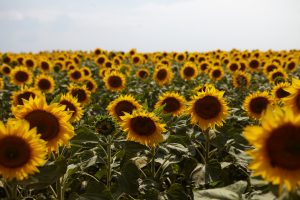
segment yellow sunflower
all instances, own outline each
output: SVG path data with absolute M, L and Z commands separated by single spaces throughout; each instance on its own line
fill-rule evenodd
M 37 76 L 35 80 L 35 87 L 41 91 L 45 93 L 52 93 L 54 91 L 55 87 L 55 82 L 53 78 L 54 77 L 50 77 L 52 76 L 42 74 L 42 75 Z
M 153 74 L 153 78 L 158 85 L 161 86 L 169 84 L 172 80 L 174 75 L 173 74 L 173 73 L 169 67 L 165 65 L 163 65 L 160 67 L 155 69 Z
M 68 145 L 70 140 L 74 135 L 74 130 L 73 126 L 69 122 L 71 116 L 70 112 L 65 111 L 65 106 L 61 105 L 57 103 L 53 103 L 49 105 L 47 103 L 44 96 L 39 97 L 31 98 L 27 101 L 28 100 L 23 100 L 24 105 L 18 105 L 15 110 L 13 108 L 13 113 L 17 119 L 24 119 L 30 123 L 30 128 L 37 127 L 37 133 L 41 135 L 41 139 L 47 141 L 47 146 L 49 151 L 57 151 L 58 146 L 64 145 Z
M 215 80 L 213 81 L 218 81 L 222 79 L 224 75 L 224 71 L 222 67 L 215 67 L 211 68 L 211 69 L 209 73 L 210 79 Z
M 185 110 L 186 102 L 185 98 L 181 95 L 175 92 L 166 92 L 164 93 L 158 97 L 158 101 L 155 105 L 155 107 L 156 109 L 164 105 L 163 112 L 172 114 L 174 116 L 178 116 L 182 114 Z
M 136 76 L 141 79 L 144 80 L 148 78 L 150 73 L 148 69 L 146 68 L 141 68 L 136 71 Z
M 121 73 L 117 71 L 114 71 L 110 73 L 106 74 L 103 80 L 105 84 L 106 89 L 113 92 L 121 91 L 125 88 L 126 84 L 126 80 L 124 75 Z
M 271 83 L 275 83 L 279 82 L 286 81 L 288 77 L 287 73 L 281 68 L 280 68 L 273 70 L 270 74 L 269 72 L 268 79 Z
M 240 70 L 236 71 L 233 75 L 232 80 L 233 82 L 233 86 L 236 88 L 248 88 L 250 84 L 251 76 L 248 74 L 242 71 L 238 71 Z
M 70 94 L 65 94 L 60 97 L 59 104 L 64 105 L 65 105 L 65 111 L 69 111 L 73 113 L 72 114 L 70 120 L 72 122 L 79 121 L 81 118 L 83 114 L 83 109 L 80 104 L 77 100 L 78 99 L 74 97 Z
M 73 97 L 77 98 L 77 101 L 82 105 L 88 104 L 90 99 L 91 92 L 89 91 L 85 85 L 81 86 L 75 85 L 76 84 L 72 84 L 70 85 L 69 85 L 68 89 L 68 93 L 72 95 Z
M 284 89 L 286 89 L 290 87 L 290 83 L 286 82 L 282 82 L 277 84 L 273 87 L 272 92 L 272 93 L 276 100 L 280 100 L 281 99 L 289 96 L 291 94 Z
M 277 108 L 273 109 L 269 107 L 261 120 L 261 126 L 247 126 L 244 130 L 244 136 L 255 148 L 247 152 L 253 159 L 249 167 L 254 171 L 254 176 L 260 175 L 263 178 L 268 181 L 279 185 L 281 192 L 284 186 L 290 191 L 299 186 L 300 174 L 300 152 L 299 148 L 300 138 L 300 115 L 296 115 L 289 109 L 284 109 Z
M 199 68 L 202 73 L 207 74 L 207 72 L 208 72 L 211 67 L 212 69 L 212 65 L 207 61 L 204 61 L 199 64 Z
M 227 69 L 228 67 L 229 72 L 233 73 L 239 70 L 240 68 L 240 63 L 236 61 L 232 61 L 227 64 Z
M 3 75 L 9 75 L 10 74 L 12 69 L 9 65 L 5 64 L 2 64 L 0 70 Z
M 266 110 L 269 105 L 272 105 L 273 101 L 272 95 L 271 97 L 266 90 L 262 92 L 258 91 L 256 92 L 251 94 L 246 97 L 243 103 L 243 107 L 246 112 L 247 112 L 249 116 L 256 119 L 260 119 L 262 115 L 262 113 Z
M 296 70 L 298 66 L 297 65 L 297 60 L 295 59 L 291 59 L 293 60 L 288 61 L 285 66 L 285 69 L 287 69 L 287 71 L 292 72 Z
M 213 88 L 206 88 L 206 90 L 201 92 L 199 92 L 194 96 L 193 96 L 191 101 L 188 104 L 188 110 L 191 116 L 191 123 L 197 125 L 203 130 L 205 130 L 209 128 L 215 128 L 216 124 L 218 126 L 222 126 L 224 121 L 228 117 L 229 113 L 229 106 L 228 108 L 227 103 L 223 98 L 224 91 L 219 91 Z
M 19 67 L 15 67 L 17 68 L 12 69 L 10 74 L 11 82 L 15 84 L 16 85 L 21 86 L 25 84 L 30 84 L 32 81 L 32 73 L 28 68 L 21 66 Z
M 287 92 L 291 94 L 288 97 L 284 98 L 283 99 L 284 102 L 286 106 L 291 108 L 294 112 L 296 114 L 300 114 L 300 80 L 293 78 L 292 81 L 292 86 L 288 87 L 289 88 L 283 89 Z
M 164 138 L 163 137 L 162 132 L 166 131 L 165 126 L 166 125 L 159 122 L 159 118 L 153 113 L 141 110 L 136 110 L 131 114 L 127 113 L 126 112 L 124 116 L 121 116 L 121 126 L 124 131 L 127 132 L 127 140 L 134 141 L 150 147 L 154 147 L 158 144 L 162 142 L 163 142 Z
M 129 95 L 122 95 L 120 96 L 108 104 L 110 105 L 107 106 L 107 110 L 110 115 L 116 119 L 120 121 L 121 121 L 121 116 L 124 116 L 126 112 L 127 113 L 132 114 L 133 111 L 141 108 L 142 107 L 133 96 Z
M 177 53 L 175 57 L 176 61 L 178 62 L 182 62 L 186 60 L 186 54 L 184 53 Z
M 35 89 L 37 88 L 31 87 L 32 88 L 25 87 L 20 88 L 22 89 L 12 92 L 11 99 L 11 103 L 13 107 L 16 107 L 18 105 L 23 105 L 23 99 L 28 100 L 29 100 L 30 97 L 33 98 L 37 97 L 35 96 L 40 96 L 41 94 L 40 90 Z
M 98 86 L 95 80 L 91 77 L 85 77 L 80 80 L 84 83 L 85 83 L 86 86 L 89 91 L 93 93 L 96 92 Z
M 215 89 L 214 85 L 209 83 L 207 83 L 203 85 L 200 85 L 196 87 L 193 89 L 193 93 L 204 92 L 207 90 L 205 89 Z
M 105 61 L 109 59 L 104 55 L 102 54 L 100 55 L 95 58 L 95 62 L 97 63 L 99 67 L 103 67 L 105 62 L 107 62 Z
M 248 69 L 252 72 L 259 71 L 261 66 L 260 60 L 255 57 L 251 58 L 250 58 L 248 62 L 248 66 L 247 69 Z
M 31 69 L 36 67 L 36 62 L 34 58 L 30 57 L 26 57 L 23 62 L 23 63 L 26 67 Z
M 181 68 L 180 71 L 180 75 L 182 79 L 186 80 L 190 80 L 195 79 L 198 75 L 198 71 L 197 67 L 194 63 L 189 62 L 185 63 Z
M 279 68 L 279 65 L 277 63 L 271 62 L 267 62 L 269 63 L 264 64 L 264 67 L 263 65 L 265 75 L 267 75 L 267 76 L 273 71 Z
M 90 77 L 92 74 L 91 69 L 88 67 L 84 67 L 80 68 L 80 70 L 81 71 L 83 76 L 86 77 Z
M 43 73 L 44 72 L 48 72 L 52 71 L 53 67 L 53 66 L 49 61 L 45 60 L 41 60 L 39 64 L 39 66 Z
M 20 120 L 13 119 L 9 119 L 5 126 L 0 120 L 0 174 L 5 178 L 9 180 L 15 179 L 20 180 L 26 179 L 29 175 L 34 173 L 39 172 L 38 167 L 42 166 L 46 161 L 47 149 L 45 140 L 40 139 L 40 135 L 37 134 L 36 128 L 31 129 L 29 124 L 26 120 L 18 119 Z
M 74 82 L 78 82 L 81 81 L 82 77 L 83 79 L 83 74 L 81 70 L 76 68 L 76 69 L 71 70 L 68 72 L 68 76 L 70 80 Z

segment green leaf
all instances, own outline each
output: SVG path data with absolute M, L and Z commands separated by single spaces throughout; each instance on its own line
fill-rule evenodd
M 234 200 L 241 199 L 242 197 L 242 195 L 245 191 L 247 187 L 247 183 L 244 181 L 239 181 L 235 183 L 226 187 L 213 189 L 201 190 L 193 191 L 194 195 L 194 199 L 211 200 L 221 200 L 219 199 L 226 200 Z
M 167 195 L 168 199 L 173 200 L 179 200 L 188 199 L 188 195 L 184 192 L 184 188 L 181 184 L 177 183 L 175 183 L 170 186 L 170 187 L 167 191 Z
M 40 172 L 32 176 L 31 176 L 26 180 L 20 182 L 20 184 L 26 186 L 27 188 L 40 189 L 44 188 L 52 184 L 62 176 L 66 173 L 67 168 L 67 164 L 66 160 L 62 160 L 62 159 L 55 162 L 51 162 L 40 168 L 39 167 Z

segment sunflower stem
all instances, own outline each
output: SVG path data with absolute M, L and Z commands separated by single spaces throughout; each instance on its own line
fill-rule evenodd
M 209 157 L 210 145 L 210 138 L 209 131 L 208 129 L 204 131 L 203 131 L 205 139 L 205 163 L 206 165 L 209 163 L 209 159 L 210 155 Z
M 107 138 L 107 144 L 108 142 L 107 147 L 107 187 L 109 191 L 111 188 L 111 170 L 112 172 L 111 167 L 111 143 L 112 139 L 110 135 Z
M 62 179 L 60 177 L 56 182 L 57 195 L 57 199 L 60 200 L 64 200 L 64 196 L 63 187 L 61 183 L 62 183 Z
M 154 147 L 151 148 L 152 153 L 151 166 L 151 174 L 154 180 L 155 178 L 155 162 L 156 148 Z

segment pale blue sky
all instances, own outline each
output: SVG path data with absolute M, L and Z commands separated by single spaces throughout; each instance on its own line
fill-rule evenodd
M 98 47 L 109 50 L 121 50 L 126 51 L 133 48 L 143 52 L 158 51 L 203 51 L 219 49 L 228 50 L 232 48 L 245 49 L 259 49 L 264 50 L 273 49 L 277 50 L 284 49 L 300 48 L 300 0 L 294 0 L 109 0 L 105 1 L 99 0 L 0 0 L 0 52 L 11 51 L 15 52 L 59 49 L 90 50 Z

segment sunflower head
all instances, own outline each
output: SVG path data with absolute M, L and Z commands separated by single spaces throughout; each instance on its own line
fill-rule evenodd
M 30 84 L 32 81 L 32 73 L 28 68 L 21 66 L 13 69 L 12 70 L 10 74 L 11 82 L 15 84 L 15 85 L 22 86 L 26 84 Z
M 44 165 L 47 153 L 46 142 L 41 139 L 37 132 L 36 128 L 31 128 L 28 122 L 24 120 L 9 119 L 5 126 L 0 120 L 0 174 L 5 178 L 9 180 L 15 179 L 20 180 L 26 179 L 29 175 L 34 173 L 39 172 L 38 167 Z
M 83 74 L 81 70 L 76 68 L 74 69 L 73 69 L 68 72 L 68 76 L 70 80 L 74 82 L 78 82 L 81 81 L 82 77 L 83 79 Z
M 173 78 L 173 73 L 169 67 L 165 65 L 164 65 L 160 66 L 161 67 L 155 69 L 153 74 L 153 78 L 158 85 L 160 86 L 165 85 L 170 83 Z
M 66 106 L 65 107 L 65 111 L 72 112 L 70 120 L 72 122 L 79 121 L 81 118 L 83 114 L 83 109 L 77 99 L 70 94 L 65 94 L 67 95 L 63 95 L 60 97 L 59 104 Z
M 260 175 L 266 180 L 280 186 L 280 191 L 285 186 L 289 191 L 294 189 L 299 186 L 300 174 L 300 150 L 299 146 L 300 140 L 300 115 L 295 115 L 290 109 L 284 108 L 286 109 L 268 107 L 267 111 L 263 115 L 261 121 L 261 126 L 247 126 L 244 130 L 244 136 L 254 148 L 248 152 L 252 158 L 252 162 L 249 167 L 249 168 L 253 170 L 255 176 Z
M 110 135 L 114 133 L 116 129 L 116 125 L 113 119 L 105 115 L 99 115 L 101 116 L 97 116 L 95 121 L 94 124 L 95 130 L 98 134 L 106 136 Z
M 211 68 L 211 69 L 209 73 L 210 78 L 215 81 L 218 81 L 222 79 L 224 75 L 224 71 L 222 67 L 215 67 Z
M 179 94 L 175 92 L 165 92 L 165 93 L 161 95 L 158 97 L 159 99 L 155 106 L 156 109 L 162 106 L 164 106 L 163 111 L 165 113 L 169 113 L 175 116 L 181 115 L 185 110 L 185 98 Z
M 236 61 L 231 61 L 231 62 L 227 64 L 227 67 L 230 72 L 233 73 L 239 70 L 240 68 L 240 63 Z
M 40 90 L 38 90 L 35 88 L 29 88 L 25 86 L 26 87 L 23 87 L 19 90 L 13 92 L 11 96 L 11 103 L 13 107 L 16 107 L 18 105 L 23 105 L 23 99 L 28 101 L 30 97 L 31 98 L 35 98 L 36 96 L 40 96 L 41 94 Z
M 125 88 L 126 84 L 126 80 L 124 75 L 121 73 L 117 71 L 114 71 L 110 73 L 106 74 L 103 80 L 105 84 L 106 89 L 110 91 L 115 92 L 121 91 Z
M 77 98 L 77 101 L 82 105 L 88 104 L 90 99 L 91 92 L 89 91 L 85 85 L 81 86 L 72 84 L 68 87 L 68 93 L 72 95 L 75 98 Z
M 65 111 L 65 106 L 57 103 L 53 103 L 49 105 L 47 103 L 44 96 L 38 96 L 40 97 L 30 98 L 28 101 L 24 100 L 24 105 L 20 105 L 16 107 L 13 111 L 13 113 L 17 119 L 24 119 L 29 122 L 31 128 L 36 127 L 37 133 L 41 135 L 41 139 L 47 141 L 47 146 L 49 151 L 55 151 L 59 148 L 57 147 L 63 145 L 68 145 L 70 140 L 74 135 L 74 130 L 73 126 L 69 122 L 71 116 L 70 112 Z
M 270 74 L 269 72 L 268 79 L 270 82 L 271 83 L 276 83 L 274 84 L 281 82 L 285 82 L 288 77 L 287 73 L 281 68 L 273 70 Z
M 295 114 L 300 114 L 300 80 L 293 78 L 292 81 L 292 85 L 290 87 L 283 89 L 290 94 L 290 95 L 285 98 L 283 98 L 283 100 L 286 106 L 291 108 Z
M 52 70 L 53 66 L 49 61 L 45 60 L 41 60 L 39 65 L 41 70 L 44 72 L 48 72 Z
M 89 91 L 93 93 L 97 91 L 97 88 L 98 86 L 95 80 L 91 77 L 85 77 L 81 80 L 84 84 L 85 82 L 86 87 Z
M 266 91 L 262 92 L 258 91 L 247 96 L 244 101 L 243 106 L 246 111 L 250 117 L 257 119 L 260 119 L 263 113 L 267 108 L 268 106 L 272 105 L 273 101 L 273 98 Z
M 292 72 L 298 69 L 296 68 L 299 67 L 297 63 L 298 63 L 296 59 L 291 59 L 293 60 L 288 61 L 285 66 L 285 67 L 288 71 Z
M 232 79 L 233 81 L 233 86 L 236 88 L 248 88 L 250 84 L 251 76 L 248 74 L 244 72 L 240 71 L 236 71 L 233 75 Z
M 162 132 L 166 131 L 164 127 L 165 127 L 165 124 L 160 123 L 158 118 L 154 113 L 150 113 L 146 111 L 142 110 L 136 110 L 131 114 L 125 113 L 125 115 L 121 117 L 122 123 L 121 121 L 121 126 L 124 131 L 127 132 L 127 140 L 134 141 L 150 147 L 154 147 L 164 140 L 162 134 Z
M 146 68 L 140 68 L 140 69 L 136 71 L 136 76 L 141 79 L 144 80 L 148 78 L 150 74 L 149 70 Z
M 181 68 L 180 71 L 180 75 L 182 79 L 186 80 L 190 80 L 195 79 L 198 75 L 198 71 L 197 67 L 194 63 L 189 62 L 185 63 Z
M 9 65 L 5 64 L 2 64 L 0 70 L 0 72 L 4 75 L 9 75 L 10 74 L 12 69 Z
M 39 90 L 46 93 L 52 93 L 54 91 L 55 87 L 55 82 L 53 78 L 51 76 L 42 74 L 37 77 L 36 76 L 35 83 L 35 87 Z
M 272 93 L 276 100 L 280 100 L 281 99 L 289 96 L 291 94 L 284 89 L 286 89 L 290 87 L 290 83 L 286 82 L 282 82 L 277 84 L 273 87 L 272 92 Z
M 121 116 L 124 116 L 126 112 L 127 113 L 132 114 L 133 111 L 141 108 L 142 107 L 133 96 L 129 95 L 122 95 L 120 96 L 111 102 L 110 103 L 107 107 L 107 110 L 111 116 L 120 121 L 121 121 Z
M 205 89 L 215 89 L 214 85 L 209 83 L 207 83 L 203 85 L 200 85 L 196 87 L 193 89 L 193 93 L 204 92 L 207 90 Z
M 224 92 L 216 90 L 217 89 L 211 88 L 206 88 L 206 90 L 201 92 L 198 92 L 194 97 L 193 95 L 192 99 L 189 103 L 188 110 L 191 116 L 191 120 L 192 124 L 198 125 L 202 130 L 205 130 L 209 128 L 213 128 L 217 125 L 218 126 L 222 126 L 225 119 L 228 117 L 229 113 L 228 111 L 229 109 L 226 102 L 223 98 L 223 96 Z

